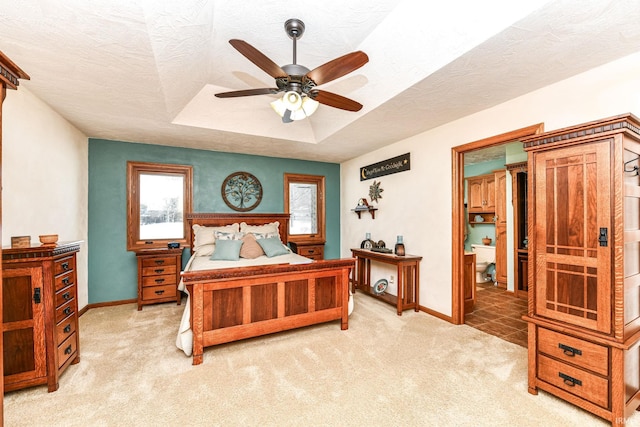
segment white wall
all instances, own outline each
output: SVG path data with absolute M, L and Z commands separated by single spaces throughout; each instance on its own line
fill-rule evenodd
M 9 246 L 11 236 L 30 235 L 32 244 L 37 243 L 40 234 L 59 234 L 59 241 L 84 240 L 77 260 L 78 278 L 78 300 L 80 309 L 88 304 L 88 256 L 87 252 L 88 214 L 88 138 L 27 89 L 28 82 L 23 82 L 16 91 L 8 90 L 3 106 L 2 119 L 2 246 Z
M 629 112 L 640 115 L 640 52 L 488 109 L 343 163 L 341 167 L 342 206 L 341 223 L 341 257 L 351 257 L 350 248 L 358 247 L 367 232 L 371 232 L 374 240 L 383 240 L 391 247 L 397 234 L 403 234 L 407 253 L 422 255 L 420 288 L 420 305 L 448 316 L 452 316 L 452 202 L 451 198 L 452 172 L 451 148 L 516 129 L 543 122 L 547 131 Z M 364 213 L 361 220 L 350 210 L 360 198 L 368 195 L 368 190 L 373 180 L 359 181 L 359 168 L 406 153 L 411 152 L 411 170 L 378 178 L 384 191 L 374 220 Z M 371 271 L 373 280 L 393 274 L 390 270 L 379 268 Z

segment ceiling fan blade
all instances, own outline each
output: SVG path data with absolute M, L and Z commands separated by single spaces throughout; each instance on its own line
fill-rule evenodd
M 215 94 L 216 97 L 222 98 L 226 98 L 247 96 L 260 95 L 271 94 L 275 94 L 279 92 L 279 89 L 275 88 L 260 88 L 258 89 L 253 89 L 233 91 L 220 93 Z
M 342 56 L 326 63 L 310 71 L 306 76 L 312 80 L 318 85 L 321 85 L 343 76 L 361 67 L 368 62 L 369 58 L 363 51 L 357 51 Z
M 330 92 L 318 90 L 311 92 L 311 97 L 317 101 L 322 104 L 341 109 L 349 111 L 357 112 L 363 107 L 362 104 L 348 98 Z
M 276 79 L 279 78 L 285 78 L 289 76 L 284 70 L 265 55 L 245 41 L 237 39 L 231 39 L 229 42 L 232 46 L 248 59 L 272 77 Z

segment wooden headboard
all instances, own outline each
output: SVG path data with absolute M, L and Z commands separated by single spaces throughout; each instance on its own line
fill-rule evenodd
M 257 213 L 253 214 L 245 213 L 187 213 L 186 216 L 191 234 L 191 248 L 192 252 L 195 239 L 192 225 L 197 224 L 203 226 L 215 227 L 244 222 L 249 225 L 261 225 L 278 221 L 279 223 L 279 231 L 282 242 L 286 245 L 288 242 L 288 235 L 290 214 L 282 213 Z

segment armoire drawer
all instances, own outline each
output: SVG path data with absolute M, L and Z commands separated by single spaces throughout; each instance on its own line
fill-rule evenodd
M 72 316 L 57 324 L 56 327 L 56 334 L 57 338 L 56 342 L 61 343 L 65 341 L 70 335 L 76 332 L 77 326 L 77 320 L 75 316 Z
M 65 274 L 62 274 L 55 277 L 55 289 L 56 291 L 70 285 L 75 284 L 75 273 L 72 271 L 70 271 Z
M 147 268 L 160 268 L 164 266 L 176 266 L 176 257 L 154 257 L 152 258 L 147 258 L 142 260 L 142 265 L 143 271 Z M 174 272 L 175 274 L 175 269 Z
M 565 362 L 576 365 L 607 377 L 609 366 L 609 349 L 604 346 L 596 344 L 540 327 L 538 330 L 538 351 L 554 357 Z
M 57 325 L 59 323 L 67 317 L 75 313 L 74 301 L 72 300 L 56 308 L 55 313 L 55 321 Z
M 598 405 L 604 408 L 608 408 L 609 381 L 595 374 L 573 366 L 550 358 L 540 354 L 538 356 L 538 378 L 542 380 L 575 395 Z
M 56 292 L 56 301 L 55 306 L 58 307 L 75 298 L 75 285 L 72 285 Z
M 77 345 L 77 336 L 75 333 L 68 337 L 63 343 L 58 346 L 58 368 L 62 367 L 67 361 L 70 357 L 76 353 Z
M 59 259 L 54 261 L 54 275 L 56 276 L 61 274 L 67 272 L 75 270 L 75 256 L 70 256 L 72 257 L 67 257 Z

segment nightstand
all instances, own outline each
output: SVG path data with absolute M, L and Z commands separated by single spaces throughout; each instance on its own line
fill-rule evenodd
M 181 303 L 181 292 L 178 291 L 177 287 L 179 283 L 182 263 L 182 248 L 172 249 L 162 249 L 148 249 L 136 251 L 136 255 L 138 260 L 138 310 L 141 310 L 144 305 L 175 301 L 179 306 Z

